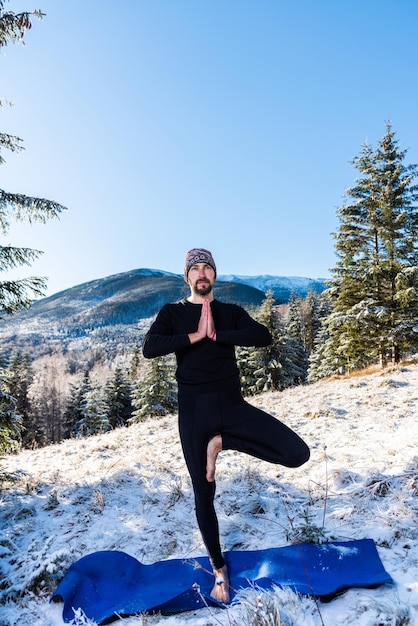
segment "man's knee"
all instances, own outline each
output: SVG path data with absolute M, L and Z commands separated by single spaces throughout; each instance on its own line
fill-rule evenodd
M 299 452 L 297 456 L 296 454 L 290 461 L 287 465 L 288 467 L 293 468 L 299 467 L 306 463 L 309 460 L 310 456 L 310 450 L 309 448 L 305 443 L 303 447 Z

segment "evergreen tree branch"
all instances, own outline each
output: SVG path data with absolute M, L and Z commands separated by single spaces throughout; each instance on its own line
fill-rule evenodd
M 26 221 L 30 223 L 37 222 L 45 223 L 49 219 L 58 217 L 60 213 L 67 208 L 56 202 L 42 198 L 37 198 L 15 193 L 9 193 L 0 189 L 0 228 L 5 234 L 9 229 L 8 214 L 12 213 L 14 219 L 21 222 Z
M 6 246 L 0 246 L 0 272 L 9 270 L 24 265 L 28 265 L 30 266 L 33 261 L 40 257 L 44 253 L 41 251 L 29 248 Z
M 24 45 L 23 39 L 26 31 L 32 29 L 32 17 L 37 17 L 38 19 L 42 19 L 44 15 L 39 9 L 31 12 L 26 12 L 16 13 L 3 10 L 4 0 L 0 0 L 0 47 L 8 45 L 9 42 L 16 43 L 21 43 Z
M 34 296 L 42 297 L 46 288 L 46 277 L 28 277 L 23 279 L 11 281 L 0 281 L 0 320 L 6 315 L 15 313 L 19 311 L 23 308 L 30 308 Z M 33 297 L 30 297 L 28 292 L 32 292 Z
M 16 152 L 24 150 L 23 144 L 23 140 L 16 136 L 10 135 L 6 133 L 0 133 L 0 164 L 4 164 L 5 160 L 1 155 L 2 149 L 6 149 L 12 152 Z

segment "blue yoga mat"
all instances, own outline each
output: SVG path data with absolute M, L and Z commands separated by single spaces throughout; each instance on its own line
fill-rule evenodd
M 214 581 L 208 557 L 200 557 L 188 560 L 172 559 L 145 565 L 126 553 L 117 551 L 101 551 L 87 555 L 72 565 L 50 600 L 63 602 L 63 620 L 69 623 L 74 617 L 74 609 L 82 609 L 87 617 L 101 624 L 109 623 L 120 616 L 128 616 L 143 612 L 160 612 L 165 615 L 201 608 L 207 605 L 220 606 L 210 596 Z M 332 542 L 320 545 L 306 543 L 262 550 L 226 552 L 224 556 L 228 567 L 231 589 L 231 601 L 240 589 L 256 586 L 266 590 L 275 586 L 288 586 L 298 593 L 320 597 L 330 597 L 350 587 L 368 587 L 394 582 L 385 570 L 379 557 L 373 539 L 364 539 L 347 542 Z

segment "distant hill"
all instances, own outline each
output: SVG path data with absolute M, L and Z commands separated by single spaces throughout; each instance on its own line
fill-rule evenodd
M 274 297 L 278 304 L 288 302 L 292 293 L 300 297 L 306 297 L 310 291 L 321 293 L 325 288 L 325 279 L 320 278 L 316 279 L 301 277 L 287 277 L 267 275 L 250 276 L 230 275 L 218 276 L 218 281 L 227 281 L 252 286 L 260 290 L 265 294 L 270 288 Z
M 137 269 L 84 283 L 35 302 L 30 309 L 9 317 L 0 323 L 0 337 L 3 354 L 17 348 L 28 351 L 37 356 L 48 352 L 55 346 L 62 346 L 64 350 L 85 350 L 89 348 L 99 348 L 111 355 L 138 342 L 149 325 L 149 321 L 165 303 L 179 300 L 188 295 L 189 291 L 181 276 L 159 270 L 147 269 Z M 248 308 L 259 306 L 265 297 L 265 293 L 270 287 L 279 302 L 286 302 L 293 290 L 297 295 L 305 296 L 310 289 L 322 292 L 325 283 L 309 279 L 283 278 L 268 276 L 255 277 L 221 276 L 216 285 L 216 297 L 227 302 L 234 302 Z

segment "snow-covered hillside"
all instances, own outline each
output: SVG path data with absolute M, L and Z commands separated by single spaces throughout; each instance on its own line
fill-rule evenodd
M 226 550 L 270 548 L 308 539 L 327 540 L 373 539 L 385 568 L 396 584 L 370 589 L 352 589 L 327 604 L 283 590 L 261 594 L 254 590 L 242 596 L 241 602 L 227 609 L 208 609 L 172 616 L 139 616 L 122 620 L 128 625 L 194 626 L 278 624 L 272 621 L 254 621 L 255 607 L 277 606 L 282 626 L 397 626 L 418 624 L 418 364 L 408 364 L 395 368 L 261 395 L 250 400 L 297 430 L 312 447 L 311 460 L 304 467 L 292 470 L 272 465 L 232 452 L 221 453 L 217 474 L 217 502 L 223 545 Z M 1 626 L 58 626 L 62 623 L 60 606 L 48 604 L 49 597 L 70 564 L 89 553 L 104 549 L 123 550 L 145 563 L 172 558 L 189 558 L 205 554 L 194 518 L 191 485 L 184 466 L 177 433 L 176 415 L 78 441 L 72 441 L 7 457 L 1 464 L 15 479 L 3 486 L 0 509 L 2 572 L 0 619 Z M 73 626 L 89 623 L 79 615 Z

